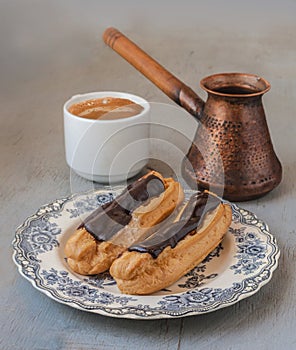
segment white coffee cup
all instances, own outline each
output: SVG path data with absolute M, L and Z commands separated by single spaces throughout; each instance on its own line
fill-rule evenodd
M 63 108 L 64 116 L 64 129 L 66 160 L 71 169 L 81 176 L 87 179 L 99 182 L 106 183 L 123 181 L 139 173 L 147 163 L 149 158 L 150 105 L 147 101 L 140 97 L 129 93 L 119 92 L 101 91 L 103 92 L 93 92 L 74 96 L 65 103 Z M 142 106 L 143 110 L 139 114 L 124 118 L 109 120 L 89 119 L 73 115 L 69 111 L 69 107 L 74 104 L 87 100 L 105 97 L 111 97 L 128 99 Z

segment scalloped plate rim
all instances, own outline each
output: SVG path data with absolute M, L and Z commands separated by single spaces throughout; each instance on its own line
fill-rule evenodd
M 24 267 L 17 261 L 16 257 L 19 250 L 18 244 L 23 230 L 34 218 L 39 217 L 38 212 L 42 209 L 61 201 L 60 211 L 63 211 L 65 204 L 77 198 L 91 194 L 100 193 L 112 192 L 116 194 L 123 190 L 124 186 L 119 185 L 117 186 L 107 186 L 102 189 L 90 190 L 86 192 L 76 193 L 66 197 L 56 199 L 49 203 L 41 205 L 36 212 L 25 219 L 22 224 L 17 227 L 14 238 L 12 242 L 13 248 L 12 258 L 19 272 L 24 278 L 30 282 L 33 287 L 55 301 L 73 308 L 79 310 L 116 318 L 123 318 L 143 320 L 178 318 L 205 314 L 228 307 L 237 303 L 242 300 L 255 294 L 265 285 L 270 281 L 278 265 L 280 255 L 280 251 L 275 238 L 270 232 L 267 224 L 263 221 L 258 219 L 256 215 L 247 209 L 243 209 L 237 205 L 228 201 L 223 201 L 228 203 L 236 210 L 242 210 L 251 215 L 263 224 L 265 225 L 266 232 L 264 234 L 269 237 L 269 242 L 273 246 L 275 250 L 272 256 L 273 263 L 267 271 L 269 272 L 269 277 L 260 282 L 256 289 L 243 293 L 237 294 L 237 297 L 229 302 L 221 303 L 212 308 L 201 311 L 196 310 L 197 306 L 183 310 L 167 311 L 164 308 L 159 314 L 143 315 L 135 313 L 125 313 L 121 314 L 111 313 L 102 308 L 94 307 L 93 309 L 91 306 L 85 307 L 80 306 L 79 303 L 71 300 L 63 300 L 55 296 L 51 290 L 39 285 L 36 280 L 31 278 L 24 273 Z M 119 306 L 117 307 L 110 307 L 110 309 L 115 310 L 123 309 Z M 175 293 L 172 295 L 183 295 L 185 292 Z M 192 190 L 185 190 L 184 193 L 192 193 Z M 150 296 L 136 296 L 143 298 Z M 129 309 L 137 309 L 134 307 L 129 307 Z M 251 226 L 253 225 L 245 223 L 245 225 Z

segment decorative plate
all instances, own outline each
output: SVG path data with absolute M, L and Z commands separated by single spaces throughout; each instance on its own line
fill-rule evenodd
M 222 243 L 200 264 L 169 288 L 147 296 L 124 295 L 120 292 L 111 276 L 107 273 L 90 277 L 82 276 L 71 271 L 68 267 L 63 252 L 65 243 L 81 221 L 81 217 L 87 215 L 98 206 L 111 200 L 122 191 L 123 186 L 105 190 L 97 190 L 87 193 L 74 195 L 43 206 L 33 215 L 27 219 L 17 230 L 13 243 L 13 258 L 21 274 L 31 282 L 33 286 L 58 302 L 83 310 L 108 316 L 139 319 L 150 319 L 171 318 L 203 314 L 231 305 L 255 293 L 271 279 L 273 271 L 277 268 L 280 253 L 274 237 L 269 232 L 268 226 L 252 213 L 231 203 L 233 211 L 233 220 L 231 226 Z M 186 195 L 191 195 L 189 190 Z

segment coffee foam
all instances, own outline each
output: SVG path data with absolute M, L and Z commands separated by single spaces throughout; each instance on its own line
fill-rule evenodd
M 125 118 L 133 116 L 138 114 L 142 112 L 144 108 L 140 105 L 128 99 L 110 97 L 106 96 L 108 97 L 87 100 L 71 105 L 68 110 L 72 114 L 83 118 L 92 119 L 109 120 Z

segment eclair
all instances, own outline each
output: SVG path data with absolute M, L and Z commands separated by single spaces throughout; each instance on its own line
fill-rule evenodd
M 216 196 L 205 191 L 203 192 L 194 194 L 186 205 L 178 221 L 162 225 L 160 229 L 145 239 L 141 240 L 130 246 L 128 250 L 122 254 L 119 258 L 114 261 L 110 268 L 110 273 L 115 280 L 120 291 L 127 294 L 137 294 L 141 295 L 153 293 L 167 287 L 175 282 L 197 265 L 221 242 L 229 227 L 232 219 L 232 211 L 230 205 L 224 203 Z
M 66 243 L 64 251 L 67 263 L 73 271 L 83 275 L 91 275 L 101 273 L 109 269 L 114 260 L 138 240 L 144 239 L 156 229 L 158 224 L 170 216 L 173 216 L 174 212 L 182 202 L 184 198 L 183 190 L 180 184 L 171 178 L 163 178 L 158 172 L 152 171 L 129 185 L 120 195 L 110 202 L 100 207 L 88 216 L 69 239 Z

